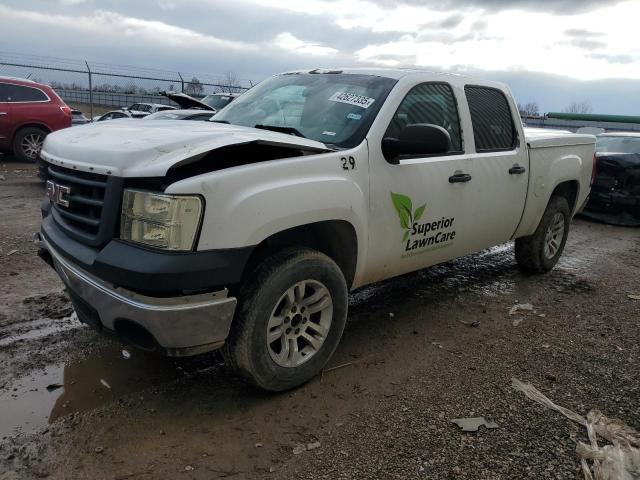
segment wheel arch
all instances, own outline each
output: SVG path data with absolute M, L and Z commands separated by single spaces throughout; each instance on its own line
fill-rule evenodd
M 274 234 L 261 241 L 256 247 L 249 258 L 243 270 L 242 281 L 247 278 L 262 260 L 272 254 L 285 248 L 294 246 L 310 248 L 322 252 L 333 260 L 341 270 L 345 278 L 348 287 L 352 286 L 355 278 L 358 254 L 358 242 L 356 230 L 350 222 L 343 220 L 327 220 L 302 225 L 290 228 Z
M 27 128 L 35 128 L 43 130 L 48 134 L 52 132 L 51 128 L 49 128 L 46 124 L 38 122 L 32 122 L 34 121 L 21 124 L 15 127 L 13 134 L 11 138 L 11 142 L 14 141 L 19 132 Z
M 575 212 L 580 186 L 579 182 L 576 180 L 568 180 L 558 183 L 552 192 L 548 202 L 552 200 L 550 199 L 555 196 L 562 197 L 566 199 L 569 206 L 570 211 L 572 214 Z

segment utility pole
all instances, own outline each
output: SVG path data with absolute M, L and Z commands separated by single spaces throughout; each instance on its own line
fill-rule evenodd
M 86 67 L 87 67 L 89 86 L 89 90 L 90 112 L 90 117 L 93 122 L 93 99 L 92 78 L 92 73 L 89 66 L 88 62 L 85 60 Z

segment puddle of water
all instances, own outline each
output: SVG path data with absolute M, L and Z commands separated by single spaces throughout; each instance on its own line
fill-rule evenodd
M 124 395 L 138 392 L 156 384 L 169 382 L 183 376 L 186 372 L 176 360 L 127 349 L 128 355 L 123 355 L 123 347 L 113 344 L 96 351 L 84 360 L 49 366 L 43 370 L 35 371 L 26 376 L 17 379 L 0 392 L 0 438 L 4 438 L 22 433 L 31 433 L 70 413 L 91 410 L 111 402 Z M 61 387 L 48 391 L 47 386 L 61 385 Z

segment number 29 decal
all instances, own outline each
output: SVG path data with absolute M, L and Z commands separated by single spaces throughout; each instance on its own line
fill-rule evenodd
M 347 157 L 341 157 L 340 160 L 342 164 L 342 169 L 347 171 L 356 169 L 356 165 L 355 158 L 351 156 Z

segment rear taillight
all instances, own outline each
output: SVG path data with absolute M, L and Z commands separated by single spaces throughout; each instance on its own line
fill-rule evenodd
M 61 111 L 66 115 L 70 117 L 72 116 L 72 111 L 70 107 L 66 105 L 62 105 L 64 106 L 60 106 Z
M 595 153 L 593 157 L 592 170 L 591 181 L 591 185 L 592 187 L 594 183 L 596 178 L 596 154 Z

